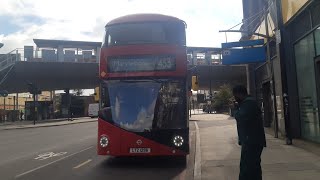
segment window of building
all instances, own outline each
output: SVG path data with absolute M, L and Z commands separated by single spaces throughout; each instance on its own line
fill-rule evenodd
M 295 51 L 295 57 L 297 73 L 298 88 L 300 116 L 302 131 L 302 136 L 307 139 L 314 141 L 320 142 L 319 118 L 318 113 L 319 113 L 318 108 L 317 95 L 316 82 L 314 60 L 315 54 L 314 41 L 313 34 L 310 34 L 303 39 L 298 42 L 294 47 Z
M 313 7 L 312 7 L 311 11 L 312 15 L 312 19 L 313 27 L 315 27 L 319 25 L 320 25 L 320 12 L 319 14 L 320 10 L 320 2 L 316 2 L 318 3 Z
M 295 21 L 295 22 L 292 23 L 292 40 L 295 41 L 302 37 L 304 35 L 309 31 L 311 30 L 310 12 L 309 11 L 305 11 L 300 15 L 299 16 Z
M 315 33 L 315 41 L 316 51 L 316 55 L 320 55 L 320 27 L 318 27 L 315 31 L 314 35 Z

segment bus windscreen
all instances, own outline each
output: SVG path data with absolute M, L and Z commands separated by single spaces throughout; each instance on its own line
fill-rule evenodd
M 104 119 L 115 125 L 129 131 L 136 132 L 144 132 L 159 129 L 168 129 L 181 128 L 185 127 L 185 120 L 186 110 L 184 105 L 186 96 L 184 87 L 182 81 L 164 80 L 128 80 L 124 81 L 118 80 L 114 80 L 106 82 L 109 97 L 108 97 L 111 110 L 111 115 L 112 119 Z

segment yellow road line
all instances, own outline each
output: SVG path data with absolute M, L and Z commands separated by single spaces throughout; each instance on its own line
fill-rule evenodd
M 74 167 L 73 168 L 73 169 L 77 169 L 87 164 L 92 161 L 92 159 L 88 159 L 88 160 Z

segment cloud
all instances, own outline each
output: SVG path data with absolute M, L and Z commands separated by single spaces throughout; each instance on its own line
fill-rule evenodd
M 154 116 L 153 111 L 152 113 L 148 113 L 145 108 L 141 108 L 137 115 L 137 119 L 132 123 L 131 124 L 127 123 L 120 122 L 120 126 L 128 130 L 136 131 L 138 132 L 142 132 L 147 129 L 147 130 L 151 130 L 152 128 L 152 124 Z M 152 107 L 153 109 L 154 111 L 154 107 Z
M 0 53 L 7 52 L 16 48 L 21 48 L 25 45 L 33 45 L 32 38 L 56 39 L 90 41 L 101 41 L 103 36 L 105 23 L 117 17 L 134 13 L 158 13 L 170 15 L 177 17 L 186 21 L 187 25 L 187 46 L 204 46 L 219 47 L 221 42 L 225 41 L 224 33 L 217 32 L 222 29 L 227 29 L 238 23 L 242 20 L 242 0 L 143 0 L 108 0 L 102 1 L 98 0 L 84 1 L 73 0 L 63 1 L 58 0 L 54 1 L 48 0 L 23 0 L 25 1 L 0 0 L 0 16 L 12 17 L 7 19 L 7 23 L 13 23 L 17 28 L 13 28 L 11 32 L 2 30 L 0 25 L 0 41 L 6 45 L 0 49 Z M 240 39 L 240 33 L 228 33 L 228 41 Z

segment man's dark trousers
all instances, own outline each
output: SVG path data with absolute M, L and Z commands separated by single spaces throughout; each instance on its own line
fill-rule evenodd
M 242 144 L 241 151 L 240 169 L 239 180 L 262 180 L 261 160 L 261 155 L 263 148 L 263 146 L 262 145 L 250 144 Z

